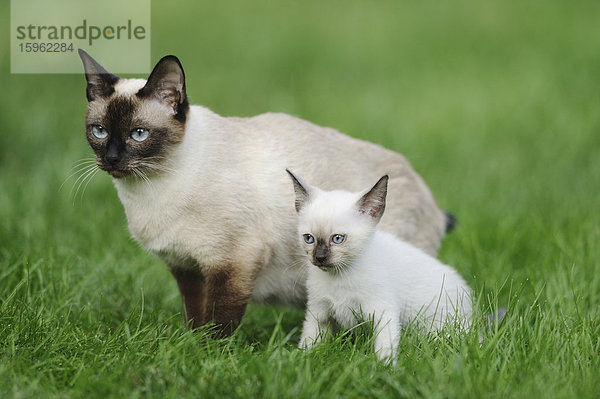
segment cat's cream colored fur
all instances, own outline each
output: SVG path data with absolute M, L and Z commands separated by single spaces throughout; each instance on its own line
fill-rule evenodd
M 225 312 L 224 321 L 241 318 L 247 299 L 303 306 L 306 300 L 306 270 L 296 237 L 296 213 L 293 206 L 294 192 L 285 169 L 290 168 L 326 189 L 359 190 L 383 174 L 389 174 L 392 182 L 386 214 L 380 227 L 435 255 L 445 232 L 445 217 L 425 184 L 401 155 L 374 144 L 352 138 L 329 128 L 321 127 L 286 114 L 268 113 L 249 118 L 222 117 L 201 106 L 190 106 L 185 119 L 185 129 L 180 142 L 169 149 L 168 158 L 161 166 L 164 173 L 149 172 L 149 182 L 132 175 L 113 179 L 124 208 L 131 233 L 142 246 L 160 256 L 172 270 L 184 298 L 188 315 L 198 325 L 210 320 L 212 313 L 217 321 L 217 312 Z M 107 107 L 117 99 L 134 97 L 147 81 L 140 79 L 118 79 L 109 95 L 102 96 L 102 91 L 92 90 L 87 118 L 102 118 Z M 172 105 L 150 97 L 132 99 L 139 119 L 158 123 L 173 112 Z M 86 68 L 89 89 L 100 81 L 93 73 L 104 72 L 85 52 L 80 52 Z M 158 63 L 170 63 L 168 71 L 178 71 L 174 57 L 166 57 Z M 228 307 L 236 307 L 229 317 Z
M 175 264 L 191 257 L 206 268 L 231 263 L 253 268 L 262 265 L 251 297 L 257 301 L 272 300 L 287 304 L 302 304 L 305 300 L 305 271 L 296 242 L 295 212 L 293 206 L 294 194 L 285 170 L 290 168 L 326 189 L 341 188 L 357 191 L 382 174 L 388 173 L 392 181 L 386 213 L 381 222 L 381 229 L 394 233 L 435 255 L 444 234 L 445 219 L 427 187 L 402 156 L 379 146 L 342 135 L 333 129 L 320 127 L 288 115 L 271 113 L 249 118 L 224 118 L 203 107 L 191 106 L 183 142 L 174 152 L 168 166 L 174 172 L 154 177 L 149 185 L 142 180 L 131 178 L 114 180 L 126 213 L 131 233 L 144 247 L 168 259 L 168 263 Z M 116 87 L 117 96 L 124 89 L 131 93 L 131 86 L 141 88 L 144 82 L 136 80 Z

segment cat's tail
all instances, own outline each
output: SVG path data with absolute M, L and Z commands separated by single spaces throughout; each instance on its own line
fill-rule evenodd
M 458 222 L 455 216 L 449 212 L 445 212 L 446 224 L 446 230 L 445 228 L 446 233 L 451 232 L 456 226 Z

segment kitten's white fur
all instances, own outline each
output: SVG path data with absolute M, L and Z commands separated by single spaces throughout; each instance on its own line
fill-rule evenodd
M 285 114 L 264 114 L 250 118 L 224 118 L 202 106 L 190 106 L 183 142 L 175 148 L 166 165 L 170 172 L 152 177 L 149 182 L 131 177 L 113 180 L 126 213 L 129 227 L 134 238 L 147 249 L 159 255 L 168 265 L 180 267 L 200 265 L 203 269 L 230 264 L 243 265 L 257 277 L 251 298 L 256 301 L 303 305 L 306 299 L 306 270 L 301 252 L 295 244 L 296 216 L 293 207 L 293 191 L 285 171 L 286 167 L 296 170 L 326 188 L 342 187 L 356 191 L 384 173 L 389 173 L 395 186 L 390 193 L 388 212 L 381 223 L 381 228 L 404 238 L 431 253 L 436 253 L 445 229 L 445 218 L 427 187 L 402 156 L 379 146 L 343 135 L 331 128 L 324 128 Z M 120 79 L 115 86 L 115 95 L 129 96 L 144 86 L 145 79 Z M 339 160 L 335 165 L 330 159 Z
M 357 315 L 373 318 L 375 325 L 375 350 L 379 359 L 395 359 L 401 329 L 414 321 L 417 328 L 427 332 L 436 332 L 449 323 L 456 322 L 459 328 L 466 329 L 470 326 L 472 314 L 470 290 L 463 278 L 451 267 L 443 264 L 428 254 L 388 233 L 375 229 L 378 220 L 360 212 L 357 202 L 365 192 L 353 193 L 342 191 L 327 192 L 303 183 L 309 189 L 309 198 L 299 211 L 298 231 L 308 269 L 308 305 L 300 343 L 300 347 L 310 347 L 319 341 L 329 330 L 328 324 L 331 319 L 345 328 L 355 326 L 360 320 Z M 307 233 L 319 238 L 330 237 L 334 234 L 346 234 L 344 243 L 330 246 L 333 268 L 317 267 L 312 262 L 313 245 L 305 243 L 301 236 Z

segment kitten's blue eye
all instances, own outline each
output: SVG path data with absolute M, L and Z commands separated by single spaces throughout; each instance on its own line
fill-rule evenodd
M 312 235 L 308 234 L 304 234 L 303 236 L 304 240 L 305 243 L 309 244 L 313 244 L 315 241 L 314 237 Z
M 141 142 L 147 139 L 149 135 L 149 131 L 146 129 L 141 128 L 137 128 L 131 132 L 131 136 L 135 141 L 140 142 Z
M 107 137 L 108 135 L 108 133 L 102 126 L 98 125 L 92 125 L 92 133 L 95 137 L 99 139 L 103 139 Z
M 345 235 L 337 234 L 336 234 L 331 237 L 331 242 L 335 244 L 341 244 L 345 239 Z

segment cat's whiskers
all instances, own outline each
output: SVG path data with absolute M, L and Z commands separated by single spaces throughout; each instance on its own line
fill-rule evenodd
M 341 259 L 339 262 L 334 265 L 331 271 L 331 272 L 336 274 L 337 278 L 344 280 L 348 279 L 349 273 L 343 273 L 346 271 L 350 268 L 351 268 L 353 264 L 353 260 L 347 259 Z
M 152 189 L 154 189 L 154 187 L 151 181 L 143 171 L 137 167 L 133 166 L 135 167 L 131 167 L 131 171 L 133 172 L 135 176 L 140 178 L 142 180 Z
M 137 172 L 143 172 L 143 168 L 149 171 L 154 171 L 166 173 L 173 175 L 178 174 L 178 171 L 164 164 L 166 160 L 167 161 L 174 165 L 173 162 L 161 156 L 152 156 L 154 157 L 149 157 L 139 160 L 134 160 L 130 165 L 131 170 L 137 170 Z M 150 162 L 153 160 L 157 160 L 161 162 L 161 163 Z M 147 173 L 143 174 L 147 177 Z
M 162 165 L 143 161 L 139 161 L 135 163 L 146 168 L 163 172 L 173 174 L 173 175 L 177 173 L 175 169 Z
M 94 157 L 90 157 L 92 158 L 87 158 L 81 159 L 75 162 L 75 164 L 71 167 L 70 171 L 74 171 L 68 175 L 64 180 L 60 187 L 59 186 L 59 191 L 61 191 L 66 182 L 74 176 L 80 173 L 88 167 L 89 167 L 96 163 L 96 158 Z
M 100 169 L 95 163 L 94 165 L 90 166 L 77 180 L 74 184 L 74 187 L 78 180 L 79 181 L 79 185 L 78 183 L 75 193 L 73 197 L 73 206 L 75 203 L 75 201 L 80 190 L 84 184 L 85 183 L 85 187 L 87 187 L 87 185 Z M 83 199 L 83 191 L 82 194 L 81 198 Z M 87 184 L 86 182 L 87 179 Z
M 95 170 L 87 180 L 87 182 L 83 188 L 81 196 L 82 200 L 83 198 L 83 197 L 87 188 L 87 187 L 97 173 L 101 170 L 100 168 L 96 168 Z
M 72 169 L 76 168 L 76 167 L 87 163 L 96 162 L 96 158 L 95 156 L 92 156 L 88 157 L 82 158 L 74 162 Z
M 141 174 L 140 176 L 139 170 L 135 167 L 131 167 L 130 169 L 134 175 L 134 178 L 135 180 L 142 179 Z
M 84 179 L 87 174 L 97 168 L 97 164 L 94 164 L 90 165 L 86 165 L 80 168 L 76 173 L 80 175 L 78 177 L 73 184 L 69 193 L 69 196 L 73 196 L 73 192 L 76 188 L 82 179 Z
M 155 158 L 163 158 L 161 157 L 151 157 L 138 162 L 142 165 L 148 168 L 156 170 L 174 175 L 177 174 L 177 170 L 174 167 L 168 166 L 163 163 L 148 162 L 148 159 Z M 170 162 L 172 166 L 174 166 L 174 162 Z
M 173 166 L 175 165 L 175 163 L 172 159 L 162 156 L 150 156 L 152 157 L 147 157 L 143 159 L 146 161 L 151 161 L 155 160 L 164 162 L 169 163 Z
M 167 165 L 170 165 L 171 167 L 175 167 L 175 163 L 172 159 L 162 156 L 149 156 L 151 157 L 146 157 L 141 160 L 142 162 L 146 162 L 151 163 L 155 165 L 159 165 L 167 167 Z

